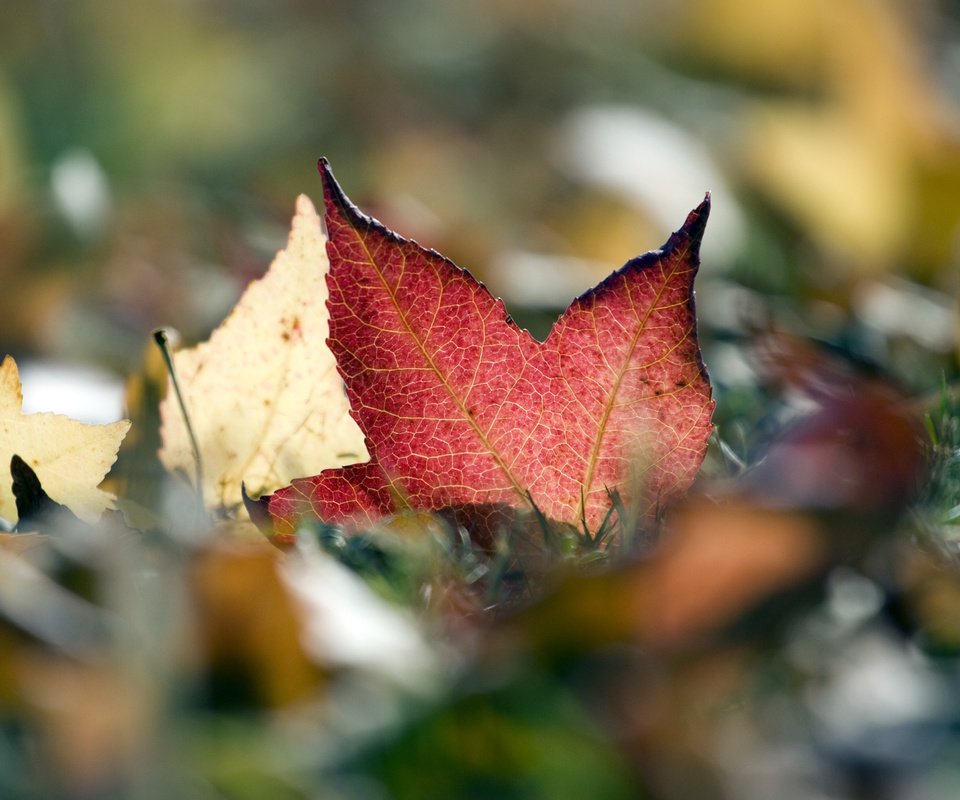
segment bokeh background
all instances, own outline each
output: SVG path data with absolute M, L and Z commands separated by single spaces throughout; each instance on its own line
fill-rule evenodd
M 882 360 L 919 389 L 953 363 L 960 240 L 960 12 L 950 2 L 873 0 L 702 0 L 482 2 L 340 2 L 7 0 L 0 11 L 0 337 L 4 352 L 61 366 L 57 381 L 75 380 L 62 366 L 97 365 L 119 377 L 138 367 L 148 332 L 161 324 L 179 329 L 187 343 L 207 335 L 282 243 L 297 193 L 320 194 L 315 161 L 325 154 L 351 198 L 399 231 L 445 253 L 486 281 L 536 333 L 544 334 L 553 313 L 632 255 L 659 245 L 709 189 L 715 196 L 698 293 L 710 364 L 720 385 L 747 380 L 749 371 L 735 350 L 721 346 L 724 336 L 765 317 Z M 86 416 L 120 414 L 117 391 L 85 405 Z
M 321 195 L 315 161 L 325 155 L 352 200 L 399 232 L 448 255 L 505 297 L 513 317 L 542 337 L 559 309 L 632 256 L 660 245 L 709 189 L 715 198 L 697 286 L 701 336 L 719 407 L 699 498 L 671 521 L 678 548 L 648 562 L 613 562 L 608 572 L 551 575 L 543 601 L 514 616 L 486 615 L 479 586 L 496 570 L 468 546 L 444 551 L 423 519 L 394 535 L 346 538 L 320 526 L 309 558 L 286 560 L 261 541 L 149 520 L 133 532 L 112 517 L 99 528 L 4 536 L 0 550 L 0 796 L 22 798 L 345 798 L 430 797 L 945 800 L 960 792 L 960 406 L 956 393 L 960 268 L 960 8 L 947 0 L 391 0 L 0 0 L 0 349 L 20 362 L 27 410 L 59 410 L 93 422 L 124 414 L 124 380 L 142 370 L 152 328 L 172 325 L 188 344 L 206 337 L 284 243 L 297 194 Z M 162 516 L 155 413 L 159 383 L 132 381 L 135 423 L 113 487 Z M 781 349 L 779 376 L 806 371 L 843 388 L 813 411 L 776 400 L 745 343 L 771 328 L 817 343 Z M 857 493 L 828 504 L 813 492 L 790 496 L 798 452 L 821 482 L 838 455 L 849 459 Z M 912 423 L 926 410 L 929 475 L 912 493 L 920 449 Z M 588 548 L 581 564 L 567 551 L 554 560 L 588 567 L 602 556 Z M 768 460 L 744 474 L 767 446 Z

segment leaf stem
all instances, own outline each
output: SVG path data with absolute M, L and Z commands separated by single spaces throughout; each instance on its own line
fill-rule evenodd
M 202 500 L 203 492 L 203 472 L 201 456 L 197 438 L 187 408 L 185 399 L 178 376 L 166 330 L 162 328 L 156 328 L 152 334 L 153 338 L 161 353 L 168 371 L 189 438 L 195 462 L 195 471 L 196 489 Z

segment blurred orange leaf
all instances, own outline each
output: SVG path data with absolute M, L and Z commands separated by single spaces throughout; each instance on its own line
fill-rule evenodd
M 664 647 L 678 646 L 730 623 L 768 596 L 788 588 L 813 575 L 826 562 L 827 552 L 815 521 L 801 514 L 767 510 L 742 503 L 716 504 L 701 501 L 692 504 L 672 517 L 668 542 L 637 583 L 634 594 L 634 614 L 643 638 Z

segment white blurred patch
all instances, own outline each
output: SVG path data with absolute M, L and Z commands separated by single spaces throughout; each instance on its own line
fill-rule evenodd
M 110 213 L 112 203 L 108 179 L 100 164 L 91 152 L 85 149 L 74 149 L 66 152 L 54 163 L 51 173 L 51 191 L 56 207 L 78 235 L 85 237 L 93 236 L 102 230 Z
M 512 303 L 532 308 L 564 308 L 584 290 L 583 275 L 602 274 L 609 270 L 609 266 L 601 266 L 587 260 L 565 256 L 516 250 L 503 252 L 489 266 L 497 277 L 497 284 Z
M 717 383 L 727 387 L 756 385 L 757 380 L 756 370 L 753 365 L 744 354 L 743 348 L 733 344 L 725 343 L 713 344 L 704 354 L 704 359 L 707 364 L 711 378 Z
M 866 325 L 889 337 L 906 337 L 931 350 L 938 352 L 950 352 L 955 345 L 955 338 L 958 322 L 956 309 L 952 298 L 947 295 L 901 279 L 887 278 L 882 281 L 864 281 L 857 286 L 852 299 L 854 313 Z
M 869 619 L 881 609 L 884 597 L 882 591 L 878 585 L 869 579 L 846 567 L 839 567 L 832 571 L 828 579 L 828 611 L 837 622 L 853 627 Z
M 809 706 L 820 724 L 820 731 L 825 741 L 842 750 L 862 753 L 871 757 L 907 759 L 921 757 L 923 751 L 935 744 L 930 735 L 906 734 L 913 726 L 925 726 L 940 720 L 954 708 L 952 694 L 946 685 L 914 652 L 881 629 L 875 628 L 858 635 L 837 653 L 824 683 L 811 688 L 808 697 Z
M 108 372 L 88 367 L 63 365 L 47 362 L 27 361 L 18 365 L 22 385 L 24 413 L 50 412 L 65 415 L 82 422 L 98 424 L 106 424 L 123 418 L 124 390 L 123 382 L 116 376 Z
M 416 689 L 429 685 L 437 670 L 437 656 L 412 617 L 378 597 L 359 577 L 301 537 L 300 558 L 291 558 L 283 565 L 281 574 L 304 613 L 303 637 L 305 649 L 318 663 L 376 673 L 405 688 Z
M 641 210 L 661 226 L 664 237 L 679 226 L 689 212 L 701 202 L 706 191 L 711 191 L 713 200 L 710 220 L 702 249 L 705 263 L 727 262 L 740 250 L 744 235 L 744 221 L 738 203 L 706 147 L 685 129 L 647 110 L 626 106 L 589 106 L 574 111 L 562 125 L 554 152 L 558 167 L 574 179 L 611 191 Z
M 698 279 L 697 306 L 697 317 L 700 322 L 714 329 L 743 333 L 749 331 L 758 321 L 768 318 L 771 312 L 767 300 L 758 293 L 739 284 L 715 276 Z

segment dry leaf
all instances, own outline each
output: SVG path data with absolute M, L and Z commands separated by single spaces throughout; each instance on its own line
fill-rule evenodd
M 321 164 L 330 246 L 330 343 L 345 381 L 355 418 L 367 436 L 372 456 L 368 463 L 320 473 L 261 500 L 260 509 L 272 517 L 272 535 L 285 542 L 303 521 L 369 524 L 396 510 L 398 495 L 412 510 L 521 507 L 532 501 L 551 519 L 598 529 L 610 508 L 610 489 L 619 489 L 626 504 L 652 516 L 666 499 L 688 488 L 701 464 L 711 427 L 711 390 L 698 346 L 693 289 L 710 202 L 706 197 L 661 249 L 635 258 L 570 304 L 542 343 L 509 319 L 504 305 L 468 273 L 441 256 L 395 234 L 351 205 L 324 160 Z M 642 481 L 629 481 L 639 453 L 643 466 Z
M 5 476 L 0 482 L 0 516 L 12 521 L 18 518 L 9 469 L 12 456 L 19 455 L 36 473 L 44 489 L 53 500 L 66 506 L 84 521 L 95 522 L 104 509 L 112 505 L 113 496 L 97 488 L 116 459 L 117 450 L 130 425 L 129 421 L 124 420 L 106 425 L 85 424 L 64 416 L 47 413 L 22 415 L 22 394 L 17 365 L 8 355 L 0 366 L 0 466 Z
M 293 479 L 369 458 L 362 435 L 352 418 L 334 360 L 325 343 L 328 327 L 326 274 L 328 263 L 321 223 L 309 198 L 300 196 L 288 246 L 278 254 L 266 275 L 249 286 L 228 319 L 213 333 L 209 341 L 174 356 L 203 461 L 203 497 L 206 505 L 231 508 L 241 503 L 241 482 L 255 495 L 281 488 Z M 182 416 L 171 391 L 161 406 L 163 446 L 159 455 L 166 468 L 194 475 L 194 461 Z

